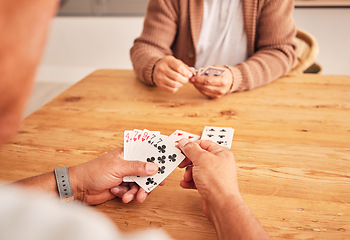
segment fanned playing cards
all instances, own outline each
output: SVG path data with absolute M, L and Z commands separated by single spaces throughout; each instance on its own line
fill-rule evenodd
M 147 192 L 152 191 L 157 186 L 186 158 L 176 146 L 181 139 L 186 138 L 192 141 L 200 140 L 200 136 L 180 130 L 177 130 L 169 136 L 163 135 L 158 131 L 150 131 L 146 129 L 142 130 L 139 129 L 129 130 L 124 131 L 124 160 L 133 160 L 147 162 L 152 162 L 158 164 L 159 169 L 155 175 L 143 177 L 139 176 L 132 176 L 124 177 L 123 182 L 135 182 Z M 203 131 L 201 139 L 204 140 L 210 140 L 220 145 L 229 149 L 231 148 L 234 131 L 234 128 L 214 127 L 206 126 Z
M 154 131 L 134 129 L 133 131 L 124 131 L 124 160 L 136 160 L 146 162 L 152 162 L 158 164 L 159 169 L 155 175 L 146 177 L 134 176 L 125 177 L 123 182 L 135 182 L 147 192 L 151 191 L 163 181 L 184 159 L 185 157 L 176 146 L 179 140 L 185 137 L 195 140 L 198 140 L 200 136 L 177 130 L 170 136 L 163 135 L 158 132 Z

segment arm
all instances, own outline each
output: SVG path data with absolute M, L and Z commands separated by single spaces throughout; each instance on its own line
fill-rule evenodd
M 235 162 L 232 152 L 231 152 L 212 142 L 206 141 L 189 142 L 188 140 L 184 139 L 179 142 L 180 148 L 186 156 L 186 159 L 178 166 L 186 168 L 184 179 L 180 184 L 183 188 L 190 189 L 197 189 L 202 197 L 202 207 L 205 214 L 213 224 L 217 232 L 219 239 L 269 239 L 268 235 L 264 229 L 256 219 L 244 202 L 240 194 L 237 181 L 237 176 Z
M 146 84 L 153 85 L 152 78 L 153 67 L 160 59 L 168 55 L 173 55 L 171 48 L 170 48 L 175 38 L 177 26 L 176 24 L 177 16 L 173 1 L 150 0 L 148 6 L 144 22 L 143 30 L 141 36 L 134 40 L 134 44 L 130 51 L 131 60 L 136 74 L 139 79 Z
M 286 74 L 290 71 L 294 63 L 296 56 L 295 50 L 296 46 L 295 40 L 296 30 L 293 19 L 292 14 L 294 8 L 293 1 L 275 0 L 260 1 L 261 6 L 258 6 L 258 19 L 255 26 L 254 19 L 249 19 L 255 28 L 249 30 L 256 39 L 247 39 L 256 45 L 249 47 L 251 57 L 245 61 L 232 67 L 220 66 L 229 70 L 223 75 L 219 77 L 195 76 L 190 80 L 199 91 L 210 98 L 219 98 L 229 93 L 253 89 L 257 87 L 265 85 Z M 252 14 L 247 16 L 252 18 Z
M 265 85 L 288 73 L 292 69 L 296 56 L 296 44 L 295 39 L 296 33 L 296 29 L 293 17 L 294 4 L 293 1 L 275 0 L 265 0 L 262 6 L 258 6 L 258 19 L 256 23 L 256 37 L 255 53 L 244 62 L 230 68 L 233 74 L 233 85 L 230 92 L 248 90 Z
M 91 205 L 100 204 L 117 196 L 121 198 L 125 204 L 136 198 L 138 202 L 143 202 L 146 198 L 148 194 L 142 189 L 138 187 L 136 183 L 123 183 L 123 176 L 147 176 L 154 175 L 158 170 L 158 166 L 153 163 L 147 163 L 136 161 L 127 161 L 123 160 L 123 149 L 119 148 L 88 162 L 69 168 L 70 181 L 75 199 Z M 24 186 L 37 188 L 53 194 L 58 194 L 54 172 L 50 172 L 44 174 L 19 181 L 16 183 Z
M 156 0 L 151 0 L 149 3 L 144 23 L 144 27 L 141 36 L 134 41 L 134 44 L 130 51 L 131 58 L 134 70 L 139 80 L 150 85 L 156 85 L 162 90 L 170 92 L 176 92 L 183 84 L 187 83 L 192 74 L 193 69 L 190 68 L 180 60 L 174 58 L 171 47 L 177 33 L 179 17 L 178 14 L 179 8 L 178 1 L 174 0 L 170 1 Z
M 58 4 L 57 0 L 0 0 L 0 58 L 0 117 L 0 146 L 11 136 L 15 133 L 19 125 L 23 110 L 30 92 L 35 73 L 42 54 L 50 21 L 54 15 Z

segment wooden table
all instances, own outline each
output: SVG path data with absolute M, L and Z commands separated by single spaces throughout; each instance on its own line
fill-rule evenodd
M 245 201 L 272 237 L 278 239 L 350 239 L 350 76 L 332 76 L 310 75 L 282 78 L 267 86 L 246 92 L 232 94 L 219 100 L 209 100 L 198 92 L 192 85 L 188 85 L 175 94 L 165 93 L 156 88 L 145 86 L 137 81 L 131 70 L 98 70 L 67 90 L 52 101 L 25 119 L 19 133 L 0 153 L 0 179 L 12 181 L 49 171 L 58 166 L 73 165 L 86 161 L 123 145 L 123 131 L 134 128 L 156 130 L 168 135 L 177 129 L 199 134 L 206 125 L 232 127 L 236 130 L 232 150 L 237 160 L 239 185 Z M 177 169 L 167 178 L 166 186 L 156 188 L 144 204 L 133 203 L 125 205 L 117 198 L 95 208 L 104 213 L 123 231 L 155 227 L 161 227 L 175 239 L 216 239 L 215 231 L 201 211 L 199 194 L 194 190 L 184 190 L 178 187 L 184 170 Z

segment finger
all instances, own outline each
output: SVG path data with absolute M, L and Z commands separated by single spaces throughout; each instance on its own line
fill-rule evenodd
M 143 203 L 146 199 L 149 194 L 150 193 L 147 193 L 144 189 L 140 188 L 137 194 L 136 199 L 138 203 Z
M 194 67 L 189 67 L 189 70 L 193 73 L 191 74 L 195 74 L 196 70 Z
M 181 87 L 184 86 L 181 83 L 174 81 L 165 76 L 164 79 L 156 81 L 156 85 L 162 90 L 167 92 L 174 93 Z
M 186 157 L 178 166 L 179 168 L 183 168 L 189 165 L 192 165 L 192 163 L 190 159 Z
M 196 149 L 192 152 L 203 153 L 209 153 L 217 155 L 219 153 L 226 152 L 230 152 L 230 151 L 223 147 L 209 140 L 199 140 L 192 142 L 189 140 L 184 138 L 180 140 L 178 145 L 181 150 L 183 149 L 183 146 L 190 148 L 194 145 L 193 148 L 197 148 L 197 147 L 203 151 L 201 151 Z M 188 150 L 189 154 L 185 156 L 190 157 L 190 150 Z
M 173 79 L 167 75 L 165 75 L 164 78 L 163 85 L 168 87 L 171 88 L 177 88 L 177 89 L 183 86 L 183 85 L 180 81 L 176 81 L 176 79 Z
M 105 191 L 97 195 L 89 195 L 85 197 L 84 202 L 89 204 L 90 205 L 96 205 L 101 203 L 112 199 L 116 197 L 114 194 L 113 194 L 108 190 Z
M 218 153 L 225 152 L 230 152 L 230 151 L 223 147 L 209 140 L 198 140 L 200 141 L 196 141 L 199 146 L 204 150 L 208 151 L 209 152 L 217 155 Z
M 183 181 L 180 182 L 180 186 L 183 188 L 188 189 L 196 189 L 196 186 L 193 181 L 188 182 L 183 180 Z
M 198 75 L 193 77 L 192 76 L 191 81 L 194 83 L 198 84 L 207 85 L 208 83 L 208 81 L 209 77 L 207 76 Z
M 164 180 L 158 185 L 160 186 L 164 186 L 165 184 L 165 180 Z
M 196 159 L 200 159 L 200 157 L 201 155 L 206 153 L 206 151 L 201 148 L 196 142 L 192 142 L 189 140 L 184 138 L 180 140 L 178 145 L 183 153 L 192 161 L 195 166 L 195 162 L 199 160 Z
M 179 89 L 180 88 L 172 88 L 165 85 L 159 86 L 161 85 L 158 85 L 159 89 L 160 89 L 166 92 L 172 93 L 176 93 Z
M 135 197 L 139 189 L 138 185 L 134 183 L 135 184 L 130 184 L 131 188 L 122 196 L 122 200 L 124 203 L 128 203 L 132 201 Z
M 203 94 L 211 98 L 218 98 L 224 96 L 228 90 L 224 89 L 225 88 L 220 88 L 212 86 L 208 86 L 200 84 L 194 84 L 197 89 Z
M 119 186 L 121 185 L 117 186 L 113 188 L 110 189 L 110 192 L 116 196 L 120 198 L 122 198 L 122 197 L 129 189 L 129 187 L 123 186 Z
M 200 90 L 201 93 L 209 98 L 213 99 L 217 99 L 223 96 L 219 95 L 218 95 L 209 91 L 205 90 Z
M 122 177 L 129 176 L 148 176 L 156 174 L 158 170 L 158 165 L 154 163 L 149 162 L 133 161 L 126 161 L 124 160 L 118 167 L 118 172 Z
M 206 85 L 194 83 L 194 85 L 195 85 L 197 89 L 209 92 L 215 94 L 220 95 L 224 95 L 228 92 L 228 88 L 225 86 L 218 86 Z
M 128 187 L 129 189 L 129 183 L 131 182 L 122 182 L 122 183 L 117 186 L 119 186 Z
M 224 78 L 221 76 L 217 76 L 219 77 L 208 77 L 207 80 L 206 84 L 212 86 L 222 87 L 227 85 L 229 83 L 226 83 Z
M 165 74 L 166 74 L 167 77 L 173 81 L 180 83 L 182 84 L 180 85 L 183 85 L 187 83 L 188 83 L 189 79 L 189 77 L 185 76 L 184 76 L 181 74 L 175 71 L 169 67 Z
M 184 175 L 184 181 L 189 182 L 189 181 L 193 181 L 192 170 L 193 166 L 188 166 L 190 167 L 187 167 L 185 172 Z
M 175 58 L 173 58 L 169 60 L 169 67 L 171 68 L 175 71 L 179 73 L 185 77 L 189 78 L 193 76 L 193 74 L 192 72 L 187 65 L 185 65 L 182 61 Z
M 206 88 L 197 86 L 196 84 L 195 86 L 198 90 L 199 92 L 208 97 L 211 98 L 215 99 L 217 95 L 212 93 L 211 92 L 206 90 Z

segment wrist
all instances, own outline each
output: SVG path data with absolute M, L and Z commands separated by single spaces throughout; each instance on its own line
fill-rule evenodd
M 235 220 L 240 221 L 238 220 L 236 214 L 239 215 L 238 213 L 242 211 L 246 206 L 240 194 L 238 195 L 227 195 L 220 199 L 216 198 L 216 202 L 211 204 L 208 208 L 208 212 L 209 218 L 215 229 L 218 235 L 219 239 L 227 239 L 224 237 L 227 233 L 232 231 L 232 228 L 235 224 Z
M 207 201 L 210 207 L 214 214 L 222 211 L 226 211 L 227 207 L 232 205 L 234 208 L 234 206 L 238 206 L 243 203 L 244 204 L 243 198 L 242 197 L 239 192 L 232 192 L 234 193 L 221 194 L 211 198 Z
M 153 85 L 153 86 L 157 86 L 156 82 L 154 80 L 154 74 L 156 69 L 156 65 L 159 63 L 162 58 L 159 58 L 154 64 L 152 68 L 151 77 L 151 81 Z
M 80 179 L 82 175 L 82 173 L 79 174 L 76 166 L 72 167 L 69 167 L 68 170 L 70 178 L 71 186 L 73 194 L 75 200 L 79 200 L 79 201 L 83 202 L 84 198 L 83 183 L 82 179 Z
M 224 67 L 228 70 L 231 76 L 231 83 L 229 88 L 226 94 L 226 95 L 231 93 L 232 91 L 232 90 L 234 83 L 234 75 L 230 67 L 226 65 Z

